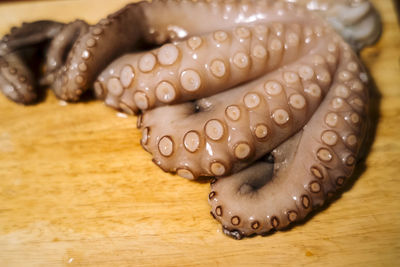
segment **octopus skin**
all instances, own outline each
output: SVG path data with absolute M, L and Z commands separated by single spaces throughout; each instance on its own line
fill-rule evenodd
M 225 234 L 238 239 L 247 236 L 283 229 L 292 223 L 303 220 L 313 209 L 320 206 L 343 186 L 353 172 L 366 131 L 368 99 L 368 78 L 353 49 L 358 49 L 378 39 L 380 26 L 379 18 L 368 1 L 297 0 L 293 1 L 163 1 L 143 2 L 129 5 L 93 26 L 81 21 L 63 25 L 55 23 L 51 37 L 40 36 L 40 43 L 50 43 L 40 47 L 46 55 L 42 84 L 50 86 L 59 98 L 76 102 L 84 92 L 93 87 L 96 97 L 104 100 L 107 105 L 131 114 L 139 114 L 138 126 L 142 131 L 141 145 L 153 155 L 153 161 L 162 169 L 189 179 L 196 179 L 203 176 L 212 177 L 209 201 L 212 208 L 211 214 L 222 224 Z M 3 39 L 2 59 L 7 65 L 0 76 L 4 94 L 16 102 L 31 103 L 35 97 L 25 97 L 26 92 L 34 92 L 35 78 L 25 62 L 30 61 L 9 43 L 9 39 L 24 40 L 21 36 L 12 32 L 10 37 Z M 18 81 L 6 75 L 10 62 L 19 69 L 15 72 L 27 73 L 30 90 L 18 88 Z M 18 30 L 36 36 L 38 31 L 34 24 L 28 24 Z M 20 46 L 25 49 L 37 44 L 33 37 Z M 349 44 L 335 31 L 329 23 L 342 34 Z

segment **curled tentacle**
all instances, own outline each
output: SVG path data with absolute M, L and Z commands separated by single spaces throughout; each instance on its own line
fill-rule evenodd
M 54 81 L 54 74 L 58 71 L 66 64 L 66 60 L 71 48 L 79 38 L 80 38 L 88 32 L 89 26 L 87 23 L 81 20 L 76 20 L 76 21 L 66 24 L 58 34 L 54 36 L 47 50 L 45 58 L 45 71 L 44 76 L 41 81 L 41 84 L 47 86 L 51 85 Z
M 87 33 L 80 31 L 80 36 L 76 40 L 67 56 L 66 63 L 60 67 L 58 71 L 54 73 L 54 81 L 51 86 L 57 96 L 62 99 L 72 101 L 77 101 L 82 93 L 86 91 L 93 83 L 98 74 L 114 59 L 129 51 L 137 48 L 140 42 L 141 31 L 143 28 L 143 16 L 141 8 L 131 8 L 138 4 L 133 4 L 126 7 L 102 20 L 97 24 L 90 27 Z
M 344 184 L 352 174 L 364 136 L 367 122 L 366 109 L 368 92 L 365 87 L 361 85 L 357 71 L 353 71 L 355 80 L 350 79 L 333 86 L 308 123 L 295 135 L 270 152 L 274 157 L 274 163 L 261 161 L 235 174 L 212 181 L 209 199 L 213 216 L 222 223 L 225 233 L 235 238 L 256 234 L 264 234 L 272 230 L 284 229 L 290 224 L 304 219 L 311 210 L 322 205 L 326 200 L 334 195 Z M 349 67 L 352 61 L 343 60 Z M 338 73 L 338 78 L 344 74 Z
M 28 104 L 33 103 L 37 98 L 37 93 L 35 89 L 36 85 L 36 80 L 33 74 L 29 68 L 28 68 L 23 60 L 22 52 L 14 52 L 0 57 L 0 84 L 1 90 L 5 96 L 17 103 Z
M 0 86 L 1 90 L 7 97 L 16 102 L 24 104 L 29 104 L 35 102 L 37 98 L 37 92 L 40 64 L 42 60 L 41 54 L 51 39 L 58 34 L 63 26 L 63 24 L 51 21 L 38 21 L 31 23 L 25 23 L 19 28 L 13 28 L 10 34 L 5 36 L 0 43 L 0 59 L 1 63 L 0 82 Z

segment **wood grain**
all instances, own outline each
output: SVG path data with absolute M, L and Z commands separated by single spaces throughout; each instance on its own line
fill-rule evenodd
M 303 225 L 265 237 L 258 237 L 237 241 L 228 238 L 221 233 L 219 224 L 210 217 L 207 201 L 208 183 L 191 182 L 163 172 L 151 162 L 151 157 L 139 146 L 140 132 L 135 128 L 136 118 L 123 116 L 96 101 L 66 105 L 58 101 L 50 91 L 42 103 L 27 107 L 16 105 L 0 95 L 0 266 L 133 266 L 284 266 L 293 265 L 330 266 L 393 266 L 400 264 L 400 70 L 400 33 L 392 1 L 375 1 L 375 5 L 383 13 L 384 31 L 380 42 L 361 54 L 376 86 L 373 90 L 372 115 L 374 123 L 371 146 L 364 162 L 359 165 L 354 181 L 342 196 Z M 6 33 L 11 26 L 22 22 L 46 18 L 67 21 L 80 17 L 92 23 L 130 1 L 86 1 L 19 2 L 0 5 L 0 34 Z

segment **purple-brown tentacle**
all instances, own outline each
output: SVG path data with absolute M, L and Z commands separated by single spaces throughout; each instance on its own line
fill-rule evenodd
M 36 80 L 34 75 L 31 71 L 26 65 L 19 52 L 13 52 L 13 53 L 0 57 L 0 85 L 2 93 L 7 97 L 13 101 L 18 103 L 25 104 L 29 104 L 34 102 L 37 98 L 36 84 Z
M 24 23 L 21 27 L 12 29 L 10 34 L 6 35 L 0 42 L 0 86 L 1 90 L 7 97 L 16 102 L 24 104 L 30 104 L 36 101 L 38 94 L 37 90 L 38 84 L 40 64 L 41 60 L 40 55 L 51 39 L 59 33 L 64 24 L 51 21 L 38 21 L 31 23 Z

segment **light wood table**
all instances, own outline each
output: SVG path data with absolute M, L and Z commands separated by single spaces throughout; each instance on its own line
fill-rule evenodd
M 306 223 L 290 230 L 265 237 L 258 237 L 235 241 L 222 234 L 219 224 L 210 217 L 207 201 L 209 183 L 191 182 L 163 172 L 151 162 L 151 156 L 139 146 L 140 134 L 136 127 L 136 117 L 125 117 L 95 101 L 64 105 L 49 92 L 42 103 L 27 107 L 16 105 L 0 95 L 0 266 L 122 266 L 126 265 L 153 266 L 273 266 L 277 265 L 352 266 L 400 266 L 400 33 L 392 2 L 387 0 L 376 1 L 376 5 L 383 16 L 384 30 L 380 43 L 362 52 L 362 58 L 369 70 L 376 85 L 372 102 L 376 134 L 365 162 L 357 170 L 357 178 L 341 197 Z M 18 2 L 0 5 L 0 34 L 6 33 L 11 26 L 22 22 L 48 18 L 64 21 L 81 18 L 94 23 L 107 14 L 120 8 L 129 1 L 118 0 L 112 1 L 99 0 L 91 1 Z

